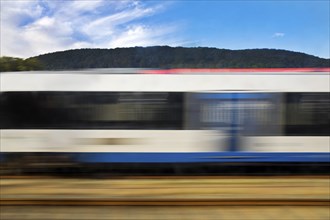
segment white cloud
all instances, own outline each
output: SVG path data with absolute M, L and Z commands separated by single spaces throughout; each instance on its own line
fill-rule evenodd
M 39 0 L 11 1 L 1 0 L 1 56 L 9 56 L 28 57 L 50 52 L 78 48 L 94 47 L 99 48 L 107 48 L 137 46 L 146 46 L 160 44 L 175 45 L 177 38 L 174 34 L 177 25 L 163 24 L 144 23 L 141 19 L 151 18 L 163 9 L 162 1 L 151 4 L 145 4 L 139 1 L 119 1 L 97 0 L 87 0 L 81 1 L 77 0 L 67 1 Z
M 286 34 L 281 32 L 277 32 L 273 34 L 273 37 L 278 38 L 286 36 L 284 35 Z
M 119 47 L 123 45 L 126 47 L 130 47 L 138 45 L 139 46 L 162 45 L 166 44 L 169 45 L 179 45 L 177 41 L 170 37 L 166 41 L 165 36 L 169 36 L 177 30 L 175 25 L 167 27 L 163 26 L 155 28 L 153 27 L 142 25 L 135 25 L 130 27 L 125 31 L 115 36 L 109 43 L 108 47 Z
M 98 7 L 102 6 L 103 2 L 102 0 L 94 0 L 92 1 L 75 1 L 71 2 L 69 10 L 78 11 L 87 11 L 96 9 Z

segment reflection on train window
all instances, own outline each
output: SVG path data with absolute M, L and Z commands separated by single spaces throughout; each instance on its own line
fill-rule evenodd
M 207 129 L 216 130 L 243 135 L 280 135 L 282 131 L 281 127 L 282 115 L 281 117 L 282 102 L 281 104 L 282 93 L 254 93 L 207 93 L 193 94 L 189 96 L 190 108 L 187 112 L 187 127 L 194 129 Z
M 8 92 L 6 93 L 1 93 L 1 123 L 0 121 L 1 128 L 13 129 L 14 128 L 79 128 L 86 129 L 90 128 L 103 129 L 182 129 L 183 93 L 153 92 Z
M 285 131 L 286 135 L 307 135 L 305 136 L 311 135 L 315 136 L 316 135 L 329 135 L 330 131 L 330 102 L 329 93 L 286 93 L 286 100 Z
M 206 123 L 212 123 L 235 124 L 242 125 L 248 121 L 253 121 L 258 124 L 266 124 L 270 118 L 271 114 L 271 111 L 273 107 L 272 103 L 271 103 L 266 100 L 250 100 L 244 101 L 238 100 L 234 102 L 225 100 L 219 100 L 216 102 L 203 103 L 201 106 L 201 122 Z

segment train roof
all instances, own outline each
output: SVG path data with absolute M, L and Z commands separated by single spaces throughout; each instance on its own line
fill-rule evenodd
M 284 69 L 279 69 L 169 69 L 165 70 L 157 69 L 97 69 L 66 71 L 44 71 L 14 72 L 0 73 L 0 92 L 15 91 L 146 91 L 167 91 L 171 92 L 198 91 L 229 91 L 238 90 L 259 91 L 314 92 L 329 92 L 330 82 L 329 68 Z

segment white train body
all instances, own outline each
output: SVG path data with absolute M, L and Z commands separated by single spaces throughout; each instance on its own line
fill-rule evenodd
M 292 106 L 298 108 L 305 106 L 301 114 L 314 115 L 308 112 L 319 108 L 322 114 L 329 106 L 330 76 L 328 70 L 319 72 L 280 71 L 248 72 L 218 72 L 214 70 L 202 72 L 189 72 L 170 74 L 129 74 L 92 70 L 85 71 L 1 73 L 1 90 L 2 102 L 7 106 L 12 104 L 14 99 L 16 108 L 22 103 L 19 108 L 24 112 L 25 104 L 30 102 L 23 97 L 38 97 L 34 100 L 43 100 L 44 103 L 40 112 L 48 117 L 49 125 L 45 122 L 35 125 L 33 121 L 45 116 L 34 115 L 25 124 L 18 119 L 14 122 L 6 119 L 1 128 L 1 154 L 4 159 L 7 154 L 20 153 L 69 153 L 77 161 L 86 163 L 109 162 L 264 162 L 329 162 L 329 135 L 325 130 L 330 117 L 324 119 L 324 123 L 317 119 L 322 125 L 321 133 L 310 132 L 311 128 L 321 128 L 309 121 L 306 132 L 300 135 L 299 124 L 285 125 L 291 107 L 286 107 L 285 100 L 294 100 L 307 99 L 306 103 Z M 54 119 L 49 119 L 54 111 L 60 110 L 64 114 L 71 113 L 79 115 L 76 119 L 68 118 L 69 122 L 54 114 Z M 174 105 L 178 106 L 169 113 L 163 112 Z M 7 118 L 10 111 L 4 110 L 2 119 Z M 18 94 L 22 97 L 17 101 L 13 95 Z M 143 72 L 143 70 L 127 70 L 131 72 Z M 255 119 L 268 122 L 255 123 Z M 26 114 L 38 108 L 32 107 Z M 102 101 L 94 102 L 99 96 Z M 315 101 L 312 97 L 320 97 Z M 288 136 L 285 131 L 291 132 Z M 50 113 L 45 112 L 49 108 Z M 111 94 L 107 99 L 107 94 Z M 169 122 L 166 117 L 170 117 Z

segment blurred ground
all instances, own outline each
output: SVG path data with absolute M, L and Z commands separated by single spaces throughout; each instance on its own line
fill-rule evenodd
M 33 199 L 56 200 L 60 201 L 73 199 L 96 200 L 100 199 L 121 200 L 136 200 L 187 199 L 198 199 L 202 200 L 209 199 L 219 199 L 231 201 L 248 199 L 261 200 L 315 200 L 330 201 L 330 179 L 325 176 L 322 177 L 257 177 L 235 178 L 226 177 L 222 178 L 170 178 L 108 179 L 77 179 L 37 178 L 1 178 L 0 183 L 0 193 L 2 201 L 13 199 L 20 200 Z M 117 220 L 130 219 L 199 219 L 227 219 L 234 220 L 243 219 L 252 220 L 271 219 L 275 220 L 282 219 L 287 220 L 296 219 L 315 220 L 322 219 L 326 220 L 330 219 L 330 211 L 329 206 L 316 206 L 304 205 L 300 206 L 284 205 L 243 205 L 184 206 L 169 206 L 121 205 L 67 206 L 61 205 L 57 206 L 33 205 L 0 205 L 0 219 L 33 219 L 37 220 L 42 219 L 113 219 Z
M 167 206 L 109 206 L 77 207 L 61 207 L 35 206 L 31 207 L 27 206 L 20 206 L 16 207 L 8 206 L 1 207 L 0 220 L 20 220 L 24 219 L 35 220 L 71 219 L 92 220 L 106 219 L 119 220 L 201 220 L 219 220 L 223 219 L 234 220 L 314 220 L 328 220 L 330 217 L 328 207 L 282 206 L 260 206 L 256 207 L 248 206 L 236 206 L 232 207 L 224 206 L 191 206 L 185 207 Z
M 32 198 L 45 199 L 116 199 L 200 199 L 301 199 L 330 199 L 330 179 L 326 177 L 318 178 L 297 177 L 295 178 L 286 177 L 280 178 L 265 177 L 253 178 L 229 178 L 194 178 L 146 179 L 58 179 L 54 178 L 44 179 L 6 179 L 2 178 L 0 182 L 1 190 L 1 199 L 13 198 L 20 199 Z

